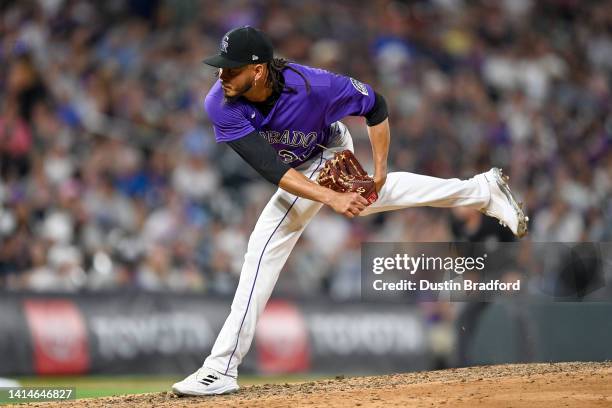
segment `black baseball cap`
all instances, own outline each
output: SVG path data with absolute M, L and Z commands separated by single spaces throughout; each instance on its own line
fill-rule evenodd
M 268 62 L 272 60 L 273 56 L 273 49 L 272 44 L 268 37 L 261 31 L 250 26 L 243 26 L 245 27 L 236 28 L 226 33 L 223 37 L 220 44 L 220 53 L 202 60 L 204 63 L 218 68 L 234 68 L 250 64 L 255 64 Z

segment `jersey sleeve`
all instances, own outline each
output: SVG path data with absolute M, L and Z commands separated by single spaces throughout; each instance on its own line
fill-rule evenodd
M 271 145 L 261 136 L 255 131 L 250 134 L 235 141 L 228 142 L 228 145 L 234 150 L 250 165 L 261 175 L 267 180 L 276 185 L 278 185 L 283 176 L 291 167 L 282 161 L 280 157 Z
M 255 129 L 247 117 L 240 105 L 226 102 L 220 92 L 212 92 L 207 95 L 204 104 L 205 110 L 213 126 L 215 137 L 217 142 L 227 142 L 239 139 L 255 131 Z
M 332 73 L 330 79 L 330 86 L 328 90 L 328 105 L 326 111 L 326 122 L 328 125 L 347 116 L 364 116 L 371 110 L 374 105 L 375 99 L 375 92 L 370 86 L 359 81 L 353 78 Z

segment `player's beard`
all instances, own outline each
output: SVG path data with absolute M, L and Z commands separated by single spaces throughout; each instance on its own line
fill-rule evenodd
M 225 100 L 228 102 L 234 102 L 236 101 L 252 88 L 254 84 L 254 81 L 251 81 L 251 82 L 244 84 L 244 86 L 235 93 L 235 95 L 229 96 L 228 97 L 224 90 Z

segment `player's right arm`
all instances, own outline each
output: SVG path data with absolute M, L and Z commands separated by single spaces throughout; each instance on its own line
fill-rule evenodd
M 241 138 L 227 143 L 234 150 L 250 165 L 267 180 L 292 194 L 328 205 L 337 212 L 351 218 L 358 215 L 368 204 L 367 200 L 357 193 L 339 193 L 321 186 L 289 166 L 281 160 L 274 148 L 255 131 Z
M 329 206 L 337 212 L 351 218 L 357 216 L 367 207 L 369 203 L 364 197 L 357 193 L 342 193 L 336 192 L 328 188 L 323 187 L 307 178 L 301 173 L 291 168 L 283 177 L 279 183 L 279 187 L 295 195 L 325 204 Z

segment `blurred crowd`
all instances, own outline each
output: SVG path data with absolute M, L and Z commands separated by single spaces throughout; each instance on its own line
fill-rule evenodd
M 443 177 L 469 177 L 497 165 L 510 175 L 512 188 L 524 199 L 531 220 L 530 239 L 537 241 L 603 241 L 612 239 L 612 9 L 606 1 L 552 0 L 309 1 L 115 0 L 100 2 L 72 0 L 1 2 L 0 13 L 0 287 L 11 290 L 70 291 L 123 288 L 233 294 L 250 232 L 274 188 L 254 173 L 231 149 L 216 143 L 201 103 L 216 74 L 200 63 L 203 57 L 217 52 L 219 38 L 229 29 L 247 24 L 262 28 L 272 37 L 278 56 L 349 75 L 368 83 L 386 97 L 390 110 L 392 141 L 389 168 Z M 285 293 L 327 293 L 336 298 L 359 296 L 361 241 L 447 241 L 473 238 L 468 229 L 481 222 L 479 213 L 436 209 L 411 209 L 350 221 L 324 208 L 308 227 L 282 272 L 277 291 Z M 347 118 L 359 156 L 371 170 L 371 152 L 363 118 Z

